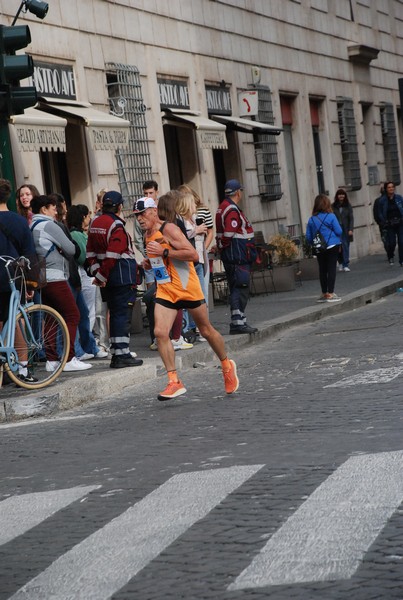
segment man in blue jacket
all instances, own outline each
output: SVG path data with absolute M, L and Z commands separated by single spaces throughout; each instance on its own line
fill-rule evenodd
M 380 226 L 385 232 L 385 247 L 390 265 L 394 265 L 394 256 L 396 245 L 396 238 L 398 244 L 399 260 L 400 266 L 403 266 L 403 197 L 395 193 L 395 186 L 393 182 L 387 182 L 385 185 L 385 194 L 380 198 L 378 213 L 380 221 Z

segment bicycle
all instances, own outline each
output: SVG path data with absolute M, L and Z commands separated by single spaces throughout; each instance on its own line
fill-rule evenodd
M 40 389 L 49 385 L 56 380 L 61 373 L 67 361 L 69 350 L 69 333 L 65 322 L 61 315 L 51 307 L 31 302 L 22 302 L 22 296 L 26 297 L 27 284 L 34 288 L 36 282 L 30 282 L 25 270 L 30 270 L 31 266 L 30 260 L 24 257 L 15 258 L 0 256 L 5 265 L 8 277 L 11 294 L 7 318 L 0 333 L 0 388 L 3 381 L 4 371 L 14 383 L 23 388 L 31 390 Z M 46 371 L 46 358 L 44 353 L 51 348 L 57 350 L 58 356 L 57 367 L 51 371 Z M 19 373 L 21 367 L 27 368 L 29 377 L 21 377 Z M 20 291 L 16 284 L 17 280 L 21 280 Z

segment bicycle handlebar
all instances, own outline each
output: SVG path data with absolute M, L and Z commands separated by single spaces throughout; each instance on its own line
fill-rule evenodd
M 22 269 L 26 268 L 30 271 L 31 265 L 30 261 L 27 257 L 22 256 L 15 258 L 8 256 L 0 256 L 0 260 L 5 261 L 5 267 L 7 272 L 10 279 L 16 279 L 11 276 L 10 269 L 11 266 L 14 265 Z

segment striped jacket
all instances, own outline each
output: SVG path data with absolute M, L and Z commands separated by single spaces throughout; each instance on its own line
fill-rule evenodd
M 104 213 L 92 220 L 88 234 L 87 249 L 86 257 L 90 267 L 90 274 L 101 282 L 105 282 L 109 286 L 136 285 L 137 265 L 132 247 L 132 241 L 125 229 L 125 222 L 113 213 Z
M 216 214 L 216 237 L 217 247 L 220 252 L 222 261 L 232 264 L 252 264 L 256 259 L 256 248 L 254 242 L 254 234 L 252 226 L 240 208 L 230 198 L 226 197 L 221 203 Z

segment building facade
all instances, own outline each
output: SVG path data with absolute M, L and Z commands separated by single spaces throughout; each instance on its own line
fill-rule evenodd
M 30 25 L 32 40 L 29 50 L 36 62 L 34 78 L 40 98 L 37 107 L 11 119 L 10 127 L 17 186 L 29 181 L 45 192 L 61 191 L 70 202 L 93 204 L 97 189 L 120 187 L 130 209 L 145 179 L 157 179 L 161 193 L 184 182 L 195 188 L 214 212 L 223 194 L 223 183 L 230 178 L 239 178 L 245 186 L 243 206 L 255 229 L 263 232 L 266 238 L 280 230 L 301 236 L 312 209 L 314 197 L 321 191 L 333 198 L 337 187 L 345 187 L 354 208 L 356 228 L 351 256 L 363 256 L 379 246 L 378 232 L 373 223 L 372 208 L 381 181 L 392 180 L 399 186 L 401 177 L 402 121 L 399 91 L 403 45 L 403 0 L 177 0 L 49 0 L 49 13 L 42 22 L 29 13 L 20 15 L 18 23 Z M 0 0 L 2 24 L 10 25 L 20 0 Z

